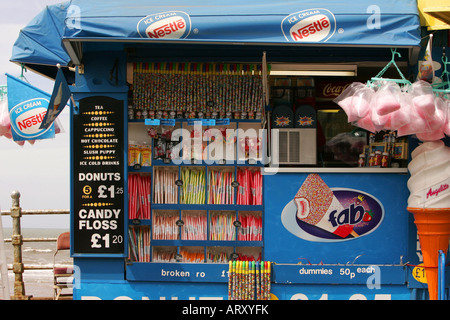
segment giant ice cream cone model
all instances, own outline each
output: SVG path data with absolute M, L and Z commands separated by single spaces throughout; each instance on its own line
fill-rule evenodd
M 430 300 L 437 300 L 438 294 L 438 253 L 441 249 L 446 255 L 450 237 L 450 208 L 414 208 L 408 207 L 407 210 L 412 213 L 413 213 L 418 232 L 419 240 L 423 257 L 423 261 L 426 272 L 426 276 L 428 285 L 428 289 Z
M 430 300 L 437 300 L 438 294 L 438 253 L 440 249 L 446 254 L 449 245 L 450 233 L 450 148 L 445 146 L 442 141 L 424 142 L 412 152 L 412 160 L 408 166 L 411 176 L 408 182 L 408 187 L 411 193 L 408 202 L 408 206 L 407 210 L 413 214 L 418 232 L 419 240 L 423 257 L 423 261 L 426 272 Z

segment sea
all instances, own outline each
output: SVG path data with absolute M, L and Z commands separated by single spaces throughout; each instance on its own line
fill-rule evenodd
M 53 277 L 52 270 L 54 259 L 54 255 L 56 248 L 56 241 L 50 242 L 24 242 L 22 246 L 22 259 L 25 267 L 37 267 L 41 269 L 33 270 L 25 270 L 23 274 L 23 278 L 25 289 L 25 295 L 35 298 L 49 298 L 53 297 Z M 22 232 L 23 238 L 57 238 L 59 234 L 69 231 L 68 229 L 44 228 L 22 228 Z M 70 256 L 69 250 L 59 251 L 56 257 L 55 263 L 59 266 L 69 265 L 73 265 L 73 260 Z M 11 269 L 14 261 L 13 248 L 11 242 L 5 242 L 4 245 L 7 265 Z M 12 270 L 8 270 L 9 285 L 11 296 L 14 296 L 14 286 L 15 276 Z M 12 228 L 3 228 L 3 235 L 5 239 L 11 239 Z

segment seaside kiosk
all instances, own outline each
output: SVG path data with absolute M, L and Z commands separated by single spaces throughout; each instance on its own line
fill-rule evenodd
M 49 6 L 22 30 L 13 49 L 12 61 L 54 79 L 60 63 L 74 99 L 70 101 L 71 203 L 71 254 L 78 273 L 73 299 L 131 299 L 135 300 L 208 299 L 346 299 L 427 299 L 427 286 L 420 267 L 421 257 L 413 217 L 407 210 L 408 156 L 418 142 L 410 137 L 395 138 L 387 133 L 374 135 L 349 123 L 346 115 L 334 101 L 352 82 L 367 82 L 393 60 L 401 73 L 412 77 L 419 57 L 421 37 L 417 1 L 356 1 L 350 5 L 333 1 L 196 1 L 96 1 L 76 0 Z M 386 163 L 369 166 L 370 155 L 389 155 Z M 384 77 L 399 77 L 396 68 L 389 68 Z M 334 228 L 322 227 L 320 221 L 325 215 Z

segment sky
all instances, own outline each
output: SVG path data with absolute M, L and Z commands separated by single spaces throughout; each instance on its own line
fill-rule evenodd
M 70 139 L 69 114 L 68 106 L 59 116 L 63 129 L 63 133 L 57 134 L 54 139 L 38 140 L 33 146 L 27 142 L 24 146 L 20 146 L 12 140 L 0 136 L 0 210 L 9 211 L 11 207 L 11 193 L 14 189 L 21 193 L 20 204 L 22 210 L 42 210 L 49 209 L 68 210 L 70 206 L 70 167 L 69 143 Z M 5 73 L 18 77 L 21 75 L 21 67 L 9 61 L 12 53 L 12 48 L 19 34 L 21 28 L 25 27 L 32 19 L 48 5 L 63 2 L 65 0 L 0 0 L 0 29 L 2 33 L 0 40 L 0 85 L 6 85 L 6 78 Z M 23 216 L 21 223 L 22 228 L 70 228 L 69 215 L 45 215 L 43 216 Z M 26 80 L 32 85 L 50 94 L 52 93 L 54 82 L 29 70 L 23 73 Z M 3 216 L 2 223 L 4 228 L 10 228 L 12 219 L 8 216 Z

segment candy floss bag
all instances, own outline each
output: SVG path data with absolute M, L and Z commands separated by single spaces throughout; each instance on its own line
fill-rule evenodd
M 372 86 L 376 89 L 370 102 L 370 117 L 376 131 L 386 130 L 385 125 L 390 122 L 391 114 L 400 108 L 399 95 L 400 97 L 400 89 L 396 83 L 384 81 L 382 82 L 374 82 Z
M 435 104 L 434 93 L 431 84 L 422 80 L 420 80 L 413 83 L 411 87 L 412 101 L 415 107 L 417 112 L 424 118 L 429 118 L 433 116 L 435 111 Z
M 371 112 L 370 112 L 363 118 L 351 124 L 353 125 L 366 130 L 370 132 L 375 133 L 378 131 L 375 127 L 374 122 L 373 124 Z
M 408 110 L 409 116 L 409 122 L 397 129 L 397 136 L 402 136 L 418 134 L 423 133 L 430 133 L 430 128 L 429 121 L 428 117 L 424 117 L 421 112 L 418 111 L 418 105 L 413 103 L 414 96 L 412 93 L 413 89 L 412 86 L 409 86 L 403 97 L 403 103 L 408 106 L 409 106 Z M 434 115 L 434 109 L 433 112 Z
M 385 82 L 381 82 L 380 86 L 376 92 L 374 98 L 372 100 L 371 107 L 376 110 L 377 114 L 382 117 L 392 113 L 393 112 L 399 110 L 401 106 L 400 101 L 401 88 L 396 82 L 386 81 Z M 387 118 L 384 119 L 387 121 Z
M 348 118 L 348 122 L 353 122 L 358 120 L 366 115 L 369 110 L 368 106 L 370 101 L 370 90 L 365 90 L 368 89 L 365 84 L 358 82 L 354 82 L 348 86 L 338 97 L 333 100 L 333 102 L 339 105 L 345 112 Z
M 384 128 L 388 130 L 397 130 L 410 122 L 410 116 L 411 108 L 412 104 L 411 97 L 408 92 L 404 92 L 402 91 L 399 96 L 400 105 L 399 109 L 389 114 L 389 120 L 385 123 Z
M 375 110 L 372 107 L 372 101 L 377 93 L 372 86 L 365 86 L 364 89 L 359 90 L 357 97 L 356 102 L 358 102 L 357 106 L 355 109 L 358 115 L 357 120 L 352 122 L 352 126 L 353 125 L 366 130 L 373 133 L 379 132 L 380 128 L 376 126 L 373 120 L 374 119 L 373 114 Z
M 9 139 L 13 138 L 12 137 L 11 130 L 11 126 L 9 113 L 7 99 L 3 99 L 1 100 L 0 101 L 0 136 L 4 136 Z
M 444 134 L 450 137 L 450 97 L 443 98 L 444 104 L 443 103 L 444 108 L 444 112 L 446 115 L 446 119 L 443 128 Z
M 434 98 L 435 104 L 435 111 L 433 116 L 428 118 L 428 122 L 429 130 L 428 132 L 420 133 L 416 134 L 417 138 L 423 141 L 432 141 L 439 140 L 445 137 L 444 132 L 444 127 L 446 120 L 447 115 L 445 110 L 446 104 L 444 100 L 440 97 Z
M 427 122 L 429 127 L 428 131 L 416 134 L 417 138 L 422 141 L 434 141 L 439 140 L 445 137 L 444 132 L 447 119 L 447 104 L 445 100 L 440 97 L 435 97 L 435 110 L 433 116 L 429 117 Z

